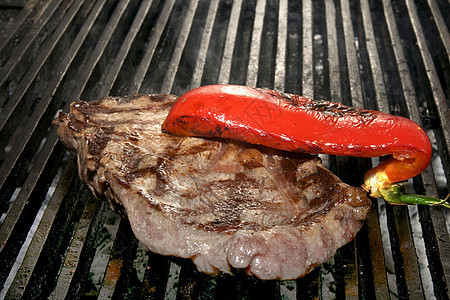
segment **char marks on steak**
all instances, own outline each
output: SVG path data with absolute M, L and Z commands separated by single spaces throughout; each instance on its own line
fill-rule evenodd
M 346 185 L 322 165 L 319 158 L 307 154 L 291 153 L 235 142 L 186 137 L 177 137 L 161 132 L 161 126 L 176 97 L 171 95 L 137 95 L 130 97 L 109 97 L 90 102 L 77 101 L 71 104 L 70 114 L 61 113 L 55 121 L 61 141 L 77 158 L 79 175 L 97 197 L 108 199 L 113 207 L 123 209 L 137 238 L 153 252 L 192 259 L 200 271 L 213 274 L 241 269 L 262 279 L 293 279 L 302 276 L 334 255 L 337 249 L 352 240 L 362 225 L 371 203 L 362 189 Z

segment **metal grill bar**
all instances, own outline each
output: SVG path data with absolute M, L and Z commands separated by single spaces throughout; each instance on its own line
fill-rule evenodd
M 370 61 L 371 73 L 376 96 L 377 109 L 385 112 L 389 112 L 389 107 L 384 79 L 382 73 L 380 60 L 375 39 L 375 35 L 372 24 L 372 18 L 370 13 L 371 9 L 368 0 L 364 0 L 360 2 L 361 7 L 362 21 L 364 25 L 364 31 L 368 56 Z M 378 228 L 380 228 L 380 222 L 379 213 L 377 209 L 377 205 L 374 205 L 367 218 L 368 240 L 370 247 L 373 270 L 373 275 L 375 294 L 380 298 L 385 299 L 389 298 L 389 294 L 388 279 L 386 274 L 385 259 L 383 251 L 382 238 Z
M 36 268 L 37 262 L 34 255 L 42 256 L 43 247 L 49 236 L 52 226 L 58 226 L 57 217 L 61 217 L 54 212 L 58 212 L 62 204 L 63 195 L 58 195 L 58 193 L 66 193 L 68 185 L 59 188 L 57 192 L 57 197 L 52 197 L 52 201 L 49 202 L 46 210 L 36 231 L 32 241 L 29 246 L 27 252 L 31 255 L 26 255 L 19 269 L 15 275 L 16 280 L 13 281 L 11 287 L 8 291 L 7 297 L 13 299 L 19 298 L 25 294 L 25 290 L 31 279 L 30 273 L 31 275 Z M 61 180 L 64 182 L 70 181 L 74 176 L 75 167 L 74 164 L 69 164 Z
M 58 27 L 50 38 L 45 43 L 42 47 L 42 50 L 21 80 L 18 86 L 8 102 L 2 110 L 0 122 L 0 131 L 12 131 L 4 128 L 6 126 L 13 128 L 17 126 L 21 119 L 19 115 L 24 107 L 25 106 L 23 96 L 35 78 L 50 54 L 56 46 L 57 43 L 60 39 L 77 13 L 84 1 L 77 1 L 70 9 L 61 21 Z M 7 140 L 6 140 L 0 145 L 4 147 Z M 7 79 L 7 76 L 3 77 Z
M 278 90 L 285 90 L 285 82 L 286 72 L 285 68 L 286 62 L 287 33 L 288 9 L 288 4 L 287 0 L 280 0 L 279 2 L 278 23 L 277 50 L 275 67 L 275 71 L 274 88 Z
M 312 1 L 308 0 L 301 2 L 301 35 L 302 39 L 300 43 L 302 50 L 302 62 L 301 86 L 295 90 L 302 92 L 300 93 L 306 97 L 314 98 L 314 75 L 313 42 L 313 12 Z M 320 293 L 320 274 L 319 270 L 315 270 L 307 275 L 304 280 L 296 280 L 297 292 L 297 296 L 303 292 L 301 291 L 307 291 L 308 296 L 307 297 L 311 299 L 319 297 Z
M 32 24 L 33 20 L 42 12 L 40 9 L 45 9 L 45 6 L 39 6 L 39 9 L 35 9 L 36 3 L 39 1 L 29 1 L 26 5 L 17 16 L 13 19 L 11 23 L 1 29 L 3 43 L 0 46 L 0 53 L 5 53 L 4 48 L 10 48 L 9 51 L 11 51 L 13 47 L 10 46 L 13 44 L 14 37 L 19 37 L 25 28 L 29 29 L 30 24 Z M 6 56 L 2 58 L 2 63 L 6 60 Z M 48 1 L 47 5 L 50 3 Z
M 201 81 L 206 60 L 207 52 L 211 38 L 212 31 L 213 27 L 213 23 L 217 13 L 219 2 L 219 0 L 211 0 L 210 4 L 201 40 L 200 45 L 202 45 L 199 50 L 192 78 L 190 88 L 192 89 L 197 87 L 201 85 Z
M 198 3 L 198 1 L 192 1 L 189 6 L 186 15 L 183 20 L 182 29 L 178 38 L 177 44 L 171 60 L 169 66 L 169 68 L 165 76 L 161 90 L 161 93 L 168 94 L 171 92 L 176 73 L 180 62 L 182 53 L 192 24 Z
M 29 174 L 27 180 L 22 189 L 25 194 L 19 196 L 13 204 L 5 220 L 1 225 L 2 241 L 0 248 L 2 256 L 9 257 L 13 257 L 17 255 L 24 238 L 24 232 L 28 231 L 30 225 L 29 221 L 24 222 L 19 219 L 30 217 L 33 219 L 33 211 L 35 211 L 35 206 L 40 204 L 40 200 L 32 197 L 32 193 L 35 187 L 41 187 L 42 181 L 46 182 L 54 176 L 54 173 L 47 174 L 41 178 L 43 165 L 39 165 L 39 162 L 46 163 L 50 160 L 53 164 L 58 156 L 58 151 L 52 153 L 57 141 L 56 133 L 54 129 L 52 134 L 50 134 L 43 149 L 49 149 L 48 152 L 41 151 L 35 163 L 34 168 Z M 50 83 L 47 90 L 44 94 L 46 101 L 42 101 L 35 109 L 23 130 L 19 131 L 21 135 L 21 139 L 16 143 L 13 146 L 7 157 L 3 162 L 0 170 L 2 170 L 2 195 L 6 197 L 2 199 L 2 205 L 4 205 L 8 198 L 12 195 L 11 191 L 19 184 L 17 173 L 27 171 L 23 166 L 27 158 L 20 158 L 28 155 L 24 152 L 32 152 L 38 147 L 34 145 L 32 133 L 35 139 L 42 139 L 45 133 L 40 130 L 36 130 L 37 124 L 47 108 L 51 99 L 51 96 L 61 79 L 54 77 L 54 85 Z M 3 283 L 12 265 L 13 261 L 4 259 L 3 262 L 1 277 Z M 24 150 L 25 146 L 27 142 L 31 144 L 32 150 Z M 67 69 L 70 61 L 60 66 Z M 31 214 L 28 213 L 30 204 L 33 204 Z M 87 26 L 84 32 L 88 32 L 89 26 Z M 13 238 L 9 238 L 11 233 L 13 234 Z M 55 114 L 50 112 L 52 117 Z M 46 146 L 51 144 L 51 148 Z M 29 199 L 35 199 L 30 202 Z
M 256 86 L 257 82 L 259 61 L 261 45 L 261 38 L 262 34 L 264 17 L 266 5 L 265 0 L 258 0 L 256 5 L 255 12 L 255 16 L 252 35 L 252 40 L 250 48 L 248 68 L 247 72 L 246 85 L 251 86 Z
M 341 76 L 344 65 L 347 66 L 349 82 L 351 89 L 348 102 L 349 105 L 361 106 L 363 104 L 355 102 L 351 103 L 356 99 L 362 99 L 357 97 L 360 82 L 357 62 L 355 61 L 356 57 L 356 51 L 354 43 L 352 21 L 349 4 L 346 0 L 340 3 L 340 6 L 332 7 L 329 2 L 325 8 L 329 14 L 327 24 L 327 32 L 330 28 L 330 33 L 336 36 L 327 41 L 328 53 L 330 57 L 328 60 L 330 64 L 329 69 L 330 77 L 340 73 L 334 81 L 330 79 L 330 96 L 333 95 L 335 101 L 343 101 L 343 97 L 345 90 L 342 86 L 342 82 L 338 81 Z M 335 273 L 333 274 L 336 284 L 336 297 L 343 296 L 350 298 L 354 298 L 358 297 L 358 284 L 360 272 L 356 253 L 359 241 L 357 236 L 355 240 L 339 250 L 334 259 L 334 263 Z M 335 157 L 330 157 L 330 169 L 339 176 L 349 176 L 342 171 L 340 166 L 356 163 L 347 158 Z M 341 31 L 344 36 L 344 45 L 339 45 L 338 38 Z M 346 59 L 340 55 L 340 47 L 346 48 Z M 337 21 L 340 15 L 342 19 L 342 23 Z
M 338 44 L 337 39 L 338 39 L 336 27 L 336 9 L 331 1 L 325 1 L 326 21 L 327 32 L 328 50 L 328 60 L 330 79 L 330 101 L 339 101 L 342 99 L 341 94 L 341 85 L 340 74 L 341 74 L 339 65 Z
M 429 0 L 427 1 L 432 13 L 441 38 L 442 43 L 443 43 L 447 53 L 447 55 L 450 55 L 450 35 L 447 26 L 440 10 L 438 4 L 435 0 Z
M 21 126 L 17 128 L 16 132 L 13 136 L 20 136 L 21 138 L 15 141 L 3 162 L 0 168 L 0 185 L 2 193 L 0 197 L 1 201 L 0 205 L 4 205 L 12 195 L 13 188 L 26 170 L 22 166 L 27 164 L 28 157 L 36 150 L 39 142 L 44 137 L 45 133 L 39 125 L 44 118 L 44 127 L 48 128 L 48 122 L 54 115 L 55 110 L 59 103 L 51 102 L 53 93 L 54 94 L 70 64 L 74 54 L 77 51 L 80 44 L 90 30 L 90 26 L 95 19 L 96 15 L 94 13 L 86 22 L 73 44 L 74 46 L 69 49 L 68 54 L 57 69 L 56 75 L 61 75 L 52 77 L 46 89 L 43 94 L 44 101 L 41 101 L 37 104 L 28 120 L 25 116 L 24 121 L 28 122 L 23 128 Z M 6 139 L 11 134 L 2 131 L 1 134 Z M 95 13 L 99 13 L 102 6 L 97 5 Z
M 450 5 L 435 0 L 405 1 L 374 0 L 348 1 L 239 0 L 147 1 L 130 0 L 64 1 L 43 1 L 32 0 L 8 27 L 13 29 L 0 49 L 0 110 L 0 206 L 3 217 L 0 226 L 0 283 L 7 286 L 0 294 L 10 298 L 30 297 L 81 298 L 92 289 L 99 298 L 210 298 L 350 298 L 431 297 L 448 300 L 448 286 L 450 247 L 447 222 L 448 212 L 435 207 L 394 207 L 375 201 L 364 227 L 353 242 L 341 248 L 332 260 L 300 279 L 286 282 L 262 281 L 242 275 L 213 277 L 198 272 L 191 262 L 150 253 L 140 256 L 141 246 L 132 236 L 128 221 L 121 220 L 111 237 L 113 242 L 111 252 L 101 268 L 104 272 L 102 281 L 94 286 L 89 278 L 92 265 L 98 254 L 98 243 L 108 215 L 113 215 L 106 203 L 95 200 L 74 173 L 75 161 L 66 155 L 50 122 L 59 109 L 67 110 L 68 103 L 80 97 L 88 100 L 112 94 L 130 94 L 136 92 L 180 92 L 203 84 L 233 82 L 279 89 L 312 97 L 326 97 L 332 100 L 407 116 L 423 126 L 424 110 L 439 120 L 430 125 L 430 136 L 437 140 L 438 150 L 448 187 L 436 184 L 438 162 L 412 181 L 408 188 L 434 196 L 446 194 L 449 186 L 449 111 L 446 101 L 448 91 L 449 63 L 448 29 L 442 15 Z M 347 182 L 357 186 L 364 172 L 379 160 L 323 156 L 325 164 Z M 395 274 L 386 273 L 392 254 Z M 431 44 L 445 53 L 437 58 Z M 141 272 L 135 265 L 142 260 L 146 262 Z M 427 6 L 426 12 L 418 12 L 418 5 Z M 436 36 L 428 37 L 425 30 L 433 30 Z M 384 238 L 387 233 L 390 241 L 387 248 Z M 35 222 L 35 234 L 29 232 Z M 13 268 L 16 259 L 20 266 Z M 424 247 L 426 255 L 417 247 Z
M 149 43 L 143 58 L 137 70 L 130 89 L 129 92 L 131 93 L 135 93 L 139 91 L 152 58 L 158 42 L 160 38 L 166 24 L 168 20 L 170 12 L 171 11 L 175 1 L 174 0 L 170 0 L 165 2 L 164 7 L 159 17 L 157 24 L 153 30 Z
M 416 97 L 415 98 L 414 88 L 408 67 L 406 61 L 407 61 L 403 51 L 399 34 L 391 4 L 387 1 L 383 1 L 383 5 L 390 36 L 393 46 L 394 54 L 398 63 L 398 67 L 400 75 L 401 82 L 403 86 L 404 96 L 408 109 L 409 117 L 420 125 L 422 125 Z M 437 192 L 434 179 L 431 171 L 429 167 L 420 177 L 428 193 L 437 197 Z M 408 289 L 409 295 L 414 295 L 420 291 L 421 291 L 421 286 L 416 283 L 419 278 L 419 276 L 415 274 L 413 278 L 406 278 L 408 285 Z M 418 267 L 412 265 L 410 261 L 402 263 L 405 268 L 405 276 L 419 272 Z M 396 222 L 402 222 L 402 218 L 407 218 L 406 209 L 404 208 L 394 208 L 399 215 L 401 210 L 403 210 L 401 217 L 395 218 Z M 400 241 L 400 242 L 404 250 L 410 249 L 410 245 L 413 244 L 410 237 L 406 240 Z M 405 236 L 403 235 L 405 228 L 402 226 L 397 225 L 397 231 L 400 239 Z M 416 253 L 403 253 L 403 257 L 412 257 Z M 402 289 L 407 285 L 397 282 L 398 289 Z M 438 293 L 443 290 L 442 286 L 436 289 L 437 294 Z M 397 261 L 401 261 L 402 257 L 398 257 Z M 448 232 L 445 239 L 448 239 Z M 412 266 L 415 270 L 410 270 Z M 438 219 L 435 220 L 439 223 Z
M 303 33 L 302 31 L 303 42 L 302 46 L 303 50 L 303 59 L 302 94 L 306 97 L 314 99 L 314 82 L 313 49 L 313 24 L 312 13 L 313 15 L 312 6 L 312 1 L 308 0 L 302 2 L 302 25 Z
M 19 61 L 23 58 L 24 53 L 27 51 L 38 36 L 57 9 L 60 4 L 61 0 L 54 0 L 48 7 L 45 11 L 39 20 L 34 25 L 31 30 L 29 30 L 21 40 L 21 42 L 15 49 L 11 56 L 5 64 L 0 72 L 0 86 L 4 84 L 6 79 L 8 79 L 10 74 L 17 65 Z
M 130 0 L 121 0 L 118 4 L 113 13 L 101 36 L 98 41 L 94 50 L 88 61 L 85 63 L 84 68 L 80 69 L 79 75 L 77 76 L 77 80 L 73 89 L 71 93 L 73 98 L 79 98 L 81 95 L 90 77 L 95 66 L 100 59 L 117 26 L 121 17 L 125 11 Z
M 225 44 L 222 56 L 222 60 L 220 66 L 219 76 L 217 80 L 219 84 L 225 84 L 229 83 L 229 80 L 231 68 L 231 62 L 232 58 L 233 50 L 235 43 L 238 26 L 240 11 L 241 13 L 242 0 L 238 0 L 233 2 L 233 4 L 229 21 L 228 27 Z
M 65 299 L 69 294 L 69 290 L 74 279 L 75 275 L 80 276 L 80 274 L 75 272 L 81 259 L 82 251 L 86 240 L 94 218 L 94 214 L 98 212 L 96 208 L 96 203 L 94 199 L 90 198 L 84 208 L 79 221 L 70 246 L 66 253 L 66 258 L 62 267 L 55 287 L 53 291 L 50 295 L 50 299 Z M 73 174 L 76 170 L 76 166 L 73 161 L 67 165 L 68 167 L 63 174 Z M 56 187 L 60 190 L 66 188 L 70 184 L 75 184 L 73 178 L 69 178 L 69 183 L 63 182 Z M 55 195 L 52 199 L 56 201 L 61 201 L 64 197 L 65 191 L 60 195 L 55 192 Z M 13 287 L 11 290 L 15 290 Z
M 118 54 L 115 59 L 113 65 L 107 74 L 106 80 L 102 81 L 102 85 L 98 93 L 100 95 L 108 95 L 118 75 L 126 57 L 127 57 L 133 42 L 139 30 L 143 23 L 146 16 L 149 11 L 153 1 L 149 1 L 145 1 L 141 3 L 139 10 L 136 15 L 129 31 L 120 49 Z
M 416 6 L 413 1 L 406 1 L 410 18 L 417 40 L 422 59 L 426 69 L 435 103 L 439 117 L 441 132 L 444 142 L 440 143 L 442 153 L 444 169 L 446 169 L 448 175 L 450 167 L 449 165 L 450 139 L 450 116 L 449 109 L 443 89 L 441 84 L 429 50 L 426 41 L 425 35 L 418 16 Z M 445 233 L 445 223 L 442 211 L 433 209 L 427 209 L 422 212 L 423 216 L 430 216 L 433 224 L 427 223 L 422 227 L 435 228 L 436 235 L 432 232 L 427 231 L 425 236 L 430 238 L 426 238 L 427 249 L 433 249 L 432 244 L 438 242 L 439 252 L 443 255 L 450 255 L 449 235 Z M 435 292 L 438 297 L 445 297 L 446 289 L 446 281 L 450 275 L 450 262 L 446 260 L 440 262 L 430 259 L 429 262 L 432 276 L 433 276 L 433 284 Z M 435 1 L 431 0 L 428 2 L 434 17 L 448 57 L 450 43 L 448 30 L 444 25 L 440 12 Z M 437 195 L 437 191 L 431 174 L 427 173 L 428 177 L 428 181 L 424 180 L 425 191 Z M 428 250 L 429 257 L 438 254 L 432 250 Z M 434 274 L 444 272 L 445 276 L 439 278 Z M 447 187 L 450 187 L 450 180 L 447 180 Z M 428 188 L 431 182 L 432 188 Z
M 352 18 L 350 10 L 350 5 L 349 1 L 341 1 L 341 12 L 342 16 L 344 33 L 345 45 L 347 61 L 347 66 L 349 74 L 349 80 L 351 100 L 351 105 L 358 107 L 364 107 L 363 98 L 364 100 L 362 91 L 359 65 L 357 53 L 355 43 L 355 37 L 353 29 Z
M 109 262 L 105 273 L 105 277 L 100 291 L 98 297 L 101 299 L 110 299 L 114 297 L 119 299 L 124 297 L 125 289 L 123 288 L 125 285 L 122 281 L 126 280 L 125 272 L 127 271 L 127 265 L 129 265 L 132 253 L 136 251 L 137 245 L 137 239 L 129 239 L 129 237 L 134 235 L 127 221 L 121 221 L 116 237 Z M 122 289 L 119 287 L 122 286 Z
M 431 87 L 435 104 L 439 115 L 439 119 L 441 123 L 442 132 L 445 142 L 445 150 L 448 154 L 450 150 L 450 133 L 448 129 L 450 126 L 450 116 L 448 106 L 445 100 L 445 95 L 442 87 L 440 83 L 439 78 L 426 42 L 425 35 L 423 31 L 414 1 L 406 1 L 406 3 L 413 28 L 416 35 L 419 48 Z M 448 49 L 450 42 L 450 36 L 446 28 L 441 25 L 440 29 L 442 33 L 444 45 L 446 47 L 448 56 L 450 53 Z
M 384 112 L 389 112 L 389 106 L 387 96 L 386 88 L 384 82 L 383 74 L 381 68 L 380 57 L 377 48 L 375 37 L 375 35 L 372 24 L 372 18 L 370 13 L 371 9 L 368 0 L 362 0 L 361 3 L 361 11 L 363 20 L 364 28 L 364 32 L 368 54 L 368 57 L 370 61 L 371 73 L 373 79 L 376 98 L 377 109 Z

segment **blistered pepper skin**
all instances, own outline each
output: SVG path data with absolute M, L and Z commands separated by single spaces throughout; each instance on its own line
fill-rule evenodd
M 187 92 L 179 98 L 169 113 L 162 127 L 164 131 L 175 135 L 226 138 L 266 146 L 281 150 L 363 157 L 393 156 L 366 174 L 365 185 L 369 182 L 368 176 L 382 177 L 386 184 L 402 181 L 415 176 L 424 171 L 430 162 L 432 150 L 430 141 L 422 128 L 409 119 L 380 112 L 349 107 L 332 102 L 312 100 L 301 96 L 282 93 L 277 91 L 234 85 L 213 85 L 198 88 Z

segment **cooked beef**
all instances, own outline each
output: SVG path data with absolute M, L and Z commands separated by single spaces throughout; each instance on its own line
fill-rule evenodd
M 200 271 L 213 274 L 221 272 L 232 273 L 234 269 L 241 269 L 262 279 L 293 279 L 302 276 L 334 255 L 337 249 L 352 240 L 362 225 L 371 204 L 362 189 L 346 185 L 322 165 L 319 158 L 306 154 L 282 152 L 267 148 L 229 141 L 177 137 L 161 132 L 161 125 L 176 97 L 169 95 L 137 95 L 130 97 L 109 97 L 90 102 L 77 101 L 71 104 L 70 114 L 61 113 L 55 121 L 61 141 L 77 157 L 79 175 L 97 197 L 108 199 L 112 207 L 123 209 L 137 238 L 153 252 L 192 259 Z

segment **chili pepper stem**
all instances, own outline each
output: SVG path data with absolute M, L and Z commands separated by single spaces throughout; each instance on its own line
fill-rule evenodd
M 382 188 L 377 190 L 377 196 L 383 199 L 391 204 L 398 205 L 409 205 L 407 204 L 415 205 L 420 204 L 424 205 L 439 206 L 443 206 L 450 209 L 450 204 L 448 203 L 449 195 L 444 199 L 440 199 L 423 195 L 413 194 L 404 193 L 403 188 L 406 182 L 398 182 Z
M 423 195 L 421 195 L 404 193 L 404 189 L 405 181 L 395 183 L 391 183 L 389 180 L 385 170 L 378 167 L 376 168 L 369 170 L 365 175 L 363 188 L 370 193 L 371 197 L 381 198 L 390 203 L 404 205 L 410 204 L 414 205 L 418 204 L 438 206 L 442 206 L 450 208 L 449 200 L 449 194 L 444 200 Z

